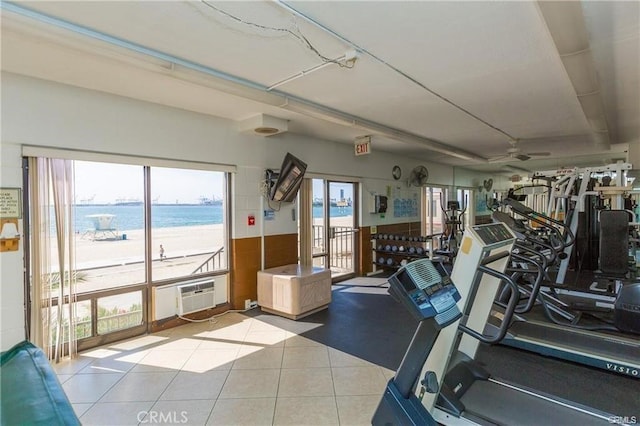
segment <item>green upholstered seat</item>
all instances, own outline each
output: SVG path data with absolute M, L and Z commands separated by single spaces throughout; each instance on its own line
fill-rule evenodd
M 0 398 L 1 402 L 0 421 L 2 425 L 81 425 L 56 375 L 43 351 L 29 342 L 23 341 L 0 355 L 0 381 L 1 391 Z

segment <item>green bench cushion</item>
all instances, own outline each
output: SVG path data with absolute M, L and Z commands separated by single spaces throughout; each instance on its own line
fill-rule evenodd
M 0 419 L 2 425 L 81 425 L 56 375 L 43 351 L 29 342 L 23 341 L 0 355 L 0 393 L 1 404 Z

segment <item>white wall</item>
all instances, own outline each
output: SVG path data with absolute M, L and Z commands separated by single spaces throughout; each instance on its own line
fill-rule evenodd
M 399 187 L 402 195 L 413 196 L 413 189 L 407 189 L 405 183 L 391 180 L 391 168 L 396 164 L 402 168 L 405 177 L 414 166 L 424 164 L 430 171 L 429 181 L 438 184 L 451 185 L 454 176 L 452 167 L 428 163 L 376 151 L 374 138 L 372 155 L 354 157 L 353 146 L 318 140 L 310 137 L 288 133 L 265 138 L 237 133 L 234 122 L 219 118 L 117 96 L 2 72 L 2 127 L 1 132 L 2 186 L 21 187 L 21 145 L 30 145 L 140 156 L 235 165 L 238 172 L 233 176 L 232 223 L 232 238 L 260 237 L 262 224 L 266 235 L 296 232 L 296 222 L 292 219 L 291 204 L 284 204 L 274 220 L 262 223 L 262 210 L 266 209 L 260 190 L 266 168 L 278 169 L 287 151 L 308 163 L 308 173 L 326 176 L 345 176 L 364 183 L 363 196 L 372 191 L 386 191 L 386 186 Z M 21 252 L 2 254 L 2 350 L 23 338 L 23 254 L 21 245 Z M 391 209 L 384 219 L 367 213 L 363 205 L 360 225 L 406 222 L 409 218 L 395 218 Z M 255 215 L 256 226 L 247 226 L 247 215 Z
M 18 251 L 0 252 L 0 351 L 5 351 L 9 349 L 15 344 L 25 339 L 23 272 L 24 241 L 21 237 Z M 0 160 L 0 187 L 22 188 L 21 148 L 18 144 L 7 143 L 3 141 L 1 145 Z M 19 233 L 24 236 L 23 221 L 19 219 Z
M 493 190 L 499 191 L 503 191 L 512 187 L 513 185 L 505 175 L 496 175 L 485 173 L 481 173 L 456 167 L 454 171 L 455 176 L 454 181 L 456 186 L 478 189 L 478 187 L 482 186 L 484 181 L 489 179 L 493 179 Z

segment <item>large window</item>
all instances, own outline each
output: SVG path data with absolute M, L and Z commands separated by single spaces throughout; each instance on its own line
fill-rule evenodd
M 40 279 L 30 274 L 31 286 L 38 285 L 41 301 L 32 300 L 33 309 L 44 305 L 51 330 L 47 335 L 52 342 L 59 336 L 66 342 L 69 334 L 75 334 L 80 349 L 142 332 L 147 329 L 150 295 L 152 285 L 170 283 L 223 272 L 228 268 L 227 223 L 227 171 L 202 170 L 201 163 L 197 168 L 148 166 L 77 160 L 71 162 L 73 173 L 66 174 L 73 188 L 73 200 L 67 203 L 72 230 L 69 234 L 74 243 L 73 294 L 63 291 L 65 301 L 63 305 L 56 289 L 61 281 L 58 269 L 59 247 L 55 216 L 60 214 L 52 205 L 36 206 L 40 202 L 31 200 L 30 210 L 44 211 L 49 221 L 40 219 L 31 226 L 34 236 L 44 226 L 47 237 L 33 249 L 34 259 L 48 258 L 43 264 L 52 265 Z M 37 174 L 48 173 L 43 169 L 29 176 L 28 185 L 42 193 Z M 71 310 L 66 300 L 75 300 Z M 57 325 L 66 324 L 63 333 Z M 51 183 L 51 194 L 56 183 Z
M 157 167 L 149 167 L 149 190 L 145 191 L 145 167 L 120 164 L 76 161 L 75 165 L 77 244 L 77 265 L 80 278 L 79 292 L 104 289 L 129 285 L 175 279 L 211 272 L 227 268 L 225 249 L 225 176 L 224 172 Z M 150 209 L 150 224 L 145 221 L 145 205 Z M 146 237 L 150 237 L 151 245 L 149 252 L 145 251 Z M 147 265 L 151 265 L 151 277 L 146 277 Z M 146 199 L 144 193 L 152 194 Z
M 175 278 L 214 271 L 227 268 L 225 249 L 226 232 L 223 225 L 225 213 L 224 190 L 224 174 L 220 172 L 166 168 L 152 168 L 150 184 L 152 199 L 151 207 L 152 275 L 155 281 Z
M 75 196 L 74 215 L 76 234 L 76 264 L 78 276 L 78 293 L 100 290 L 145 282 L 144 185 L 144 168 L 137 166 L 95 162 L 75 161 Z

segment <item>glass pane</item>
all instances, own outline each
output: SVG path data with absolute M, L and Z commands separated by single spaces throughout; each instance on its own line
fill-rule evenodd
M 424 217 L 423 215 L 424 221 L 424 226 L 423 235 L 430 235 L 433 233 L 432 228 L 432 187 L 425 187 L 425 200 Z
M 79 340 L 85 338 L 91 337 L 92 335 L 91 327 L 92 323 L 91 304 L 91 300 L 85 300 L 87 301 L 76 302 L 76 326 L 75 330 L 76 334 L 76 338 Z
M 313 258 L 313 266 L 318 267 L 325 268 L 326 266 L 325 262 L 326 258 L 325 256 L 319 256 L 321 257 L 317 257 Z
M 446 190 L 441 188 L 433 187 L 425 187 L 425 235 L 437 235 L 442 234 L 444 227 L 444 215 L 442 209 L 443 205 L 446 205 Z M 439 248 L 440 244 L 440 238 L 433 238 L 434 248 Z
M 471 222 L 470 221 L 473 209 L 471 205 L 473 201 L 473 195 L 471 190 L 467 189 L 463 191 L 462 198 L 463 205 L 466 210 L 463 216 L 463 221 L 465 229 L 469 227 Z
M 98 312 L 97 325 L 99 335 L 105 334 L 111 332 L 141 325 L 143 321 L 142 302 L 142 291 L 136 291 L 138 292 L 126 293 L 100 298 L 97 299 Z
M 330 242 L 330 267 L 332 271 L 337 274 L 344 274 L 354 272 L 353 261 L 354 226 L 353 205 L 354 184 L 350 183 L 336 182 L 329 182 L 330 206 L 330 211 L 329 224 L 330 230 L 329 234 Z
M 75 161 L 75 188 L 76 196 L 75 209 L 77 288 L 79 293 L 145 282 L 144 258 L 145 254 L 143 188 L 143 168 L 139 166 L 92 162 Z
M 90 300 L 75 302 L 75 331 L 77 340 L 81 339 L 91 337 L 91 304 Z M 53 306 L 51 309 L 43 308 L 43 316 L 49 315 L 50 333 L 50 344 L 55 345 L 58 328 L 58 312 L 59 306 Z M 62 330 L 63 342 L 69 342 L 69 304 L 62 305 Z
M 442 206 L 446 204 L 446 192 L 442 189 L 433 187 L 432 211 L 432 215 L 433 233 L 438 234 L 442 233 L 444 229 L 444 216 L 442 210 Z
M 313 199 L 313 247 L 312 251 L 313 255 L 317 255 L 326 253 L 326 249 L 324 235 L 324 219 L 325 213 L 324 190 L 324 180 L 320 179 L 313 179 L 312 183 Z M 322 261 L 322 265 L 317 266 L 324 266 L 324 261 Z
M 150 185 L 152 196 L 151 214 L 152 260 L 152 277 L 153 281 L 189 276 L 227 268 L 227 253 L 225 249 L 226 234 L 225 229 L 225 174 L 221 172 L 166 168 L 152 168 Z

